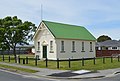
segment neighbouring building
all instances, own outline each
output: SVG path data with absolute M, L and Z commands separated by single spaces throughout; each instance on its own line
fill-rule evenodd
M 47 21 L 42 21 L 38 27 L 38 28 L 35 34 L 34 35 L 33 39 L 34 41 L 35 51 L 35 55 L 38 55 L 40 59 L 47 58 L 52 60 L 56 60 L 57 58 L 62 59 L 67 59 L 71 58 L 76 59 L 87 58 L 91 58 L 96 57 L 95 45 L 96 39 L 85 27 L 73 25 L 60 23 Z
M 96 43 L 96 55 L 97 57 L 108 56 L 112 56 L 116 55 L 116 56 L 120 54 L 120 41 L 114 40 L 106 40 L 108 41 L 100 42 Z
M 33 44 L 25 45 L 21 45 L 17 44 L 16 49 L 16 54 L 35 54 L 35 50 L 34 52 L 35 49 Z M 5 50 L 3 52 L 1 48 L 0 50 L 0 54 L 13 54 L 13 49 L 11 47 L 10 50 Z

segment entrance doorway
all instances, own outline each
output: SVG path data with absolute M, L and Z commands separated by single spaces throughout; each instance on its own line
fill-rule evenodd
M 43 46 L 43 58 L 47 58 L 47 46 Z

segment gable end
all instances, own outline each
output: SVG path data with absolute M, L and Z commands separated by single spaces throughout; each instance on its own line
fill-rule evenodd
M 56 37 L 50 29 L 47 24 L 44 23 L 44 21 L 42 21 L 45 25 L 52 35 L 56 38 Z

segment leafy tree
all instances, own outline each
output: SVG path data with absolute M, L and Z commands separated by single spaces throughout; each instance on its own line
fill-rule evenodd
M 108 40 L 112 40 L 109 36 L 103 35 L 102 35 L 97 38 L 97 42 L 102 42 Z
M 5 31 L 2 19 L 0 19 L 0 48 L 2 51 L 7 49 L 8 47 L 6 45 L 5 38 L 4 37 Z
M 15 59 L 16 57 L 16 49 L 15 49 L 17 44 L 29 44 L 28 42 L 32 39 L 33 33 L 36 29 L 35 23 L 34 25 L 32 22 L 25 21 L 24 23 L 21 19 L 16 18 L 18 17 L 16 16 L 12 17 L 8 16 L 3 19 L 0 19 L 0 43 L 1 41 L 0 47 L 3 48 L 3 45 L 5 49 L 9 49 L 12 48 L 14 53 Z

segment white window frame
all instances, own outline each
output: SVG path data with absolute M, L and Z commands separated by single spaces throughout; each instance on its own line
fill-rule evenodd
M 72 41 L 72 52 L 76 52 L 75 49 L 75 41 Z
M 117 47 L 112 47 L 112 50 L 117 50 L 119 48 Z
M 93 52 L 93 46 L 92 48 L 93 43 L 91 41 L 90 44 L 90 52 Z
M 50 51 L 53 51 L 53 41 L 50 41 Z
M 64 53 L 65 51 L 65 42 L 63 41 L 61 41 L 61 53 Z
M 84 48 L 85 44 L 86 43 L 82 42 L 82 51 L 80 52 L 85 52 L 85 46 Z

